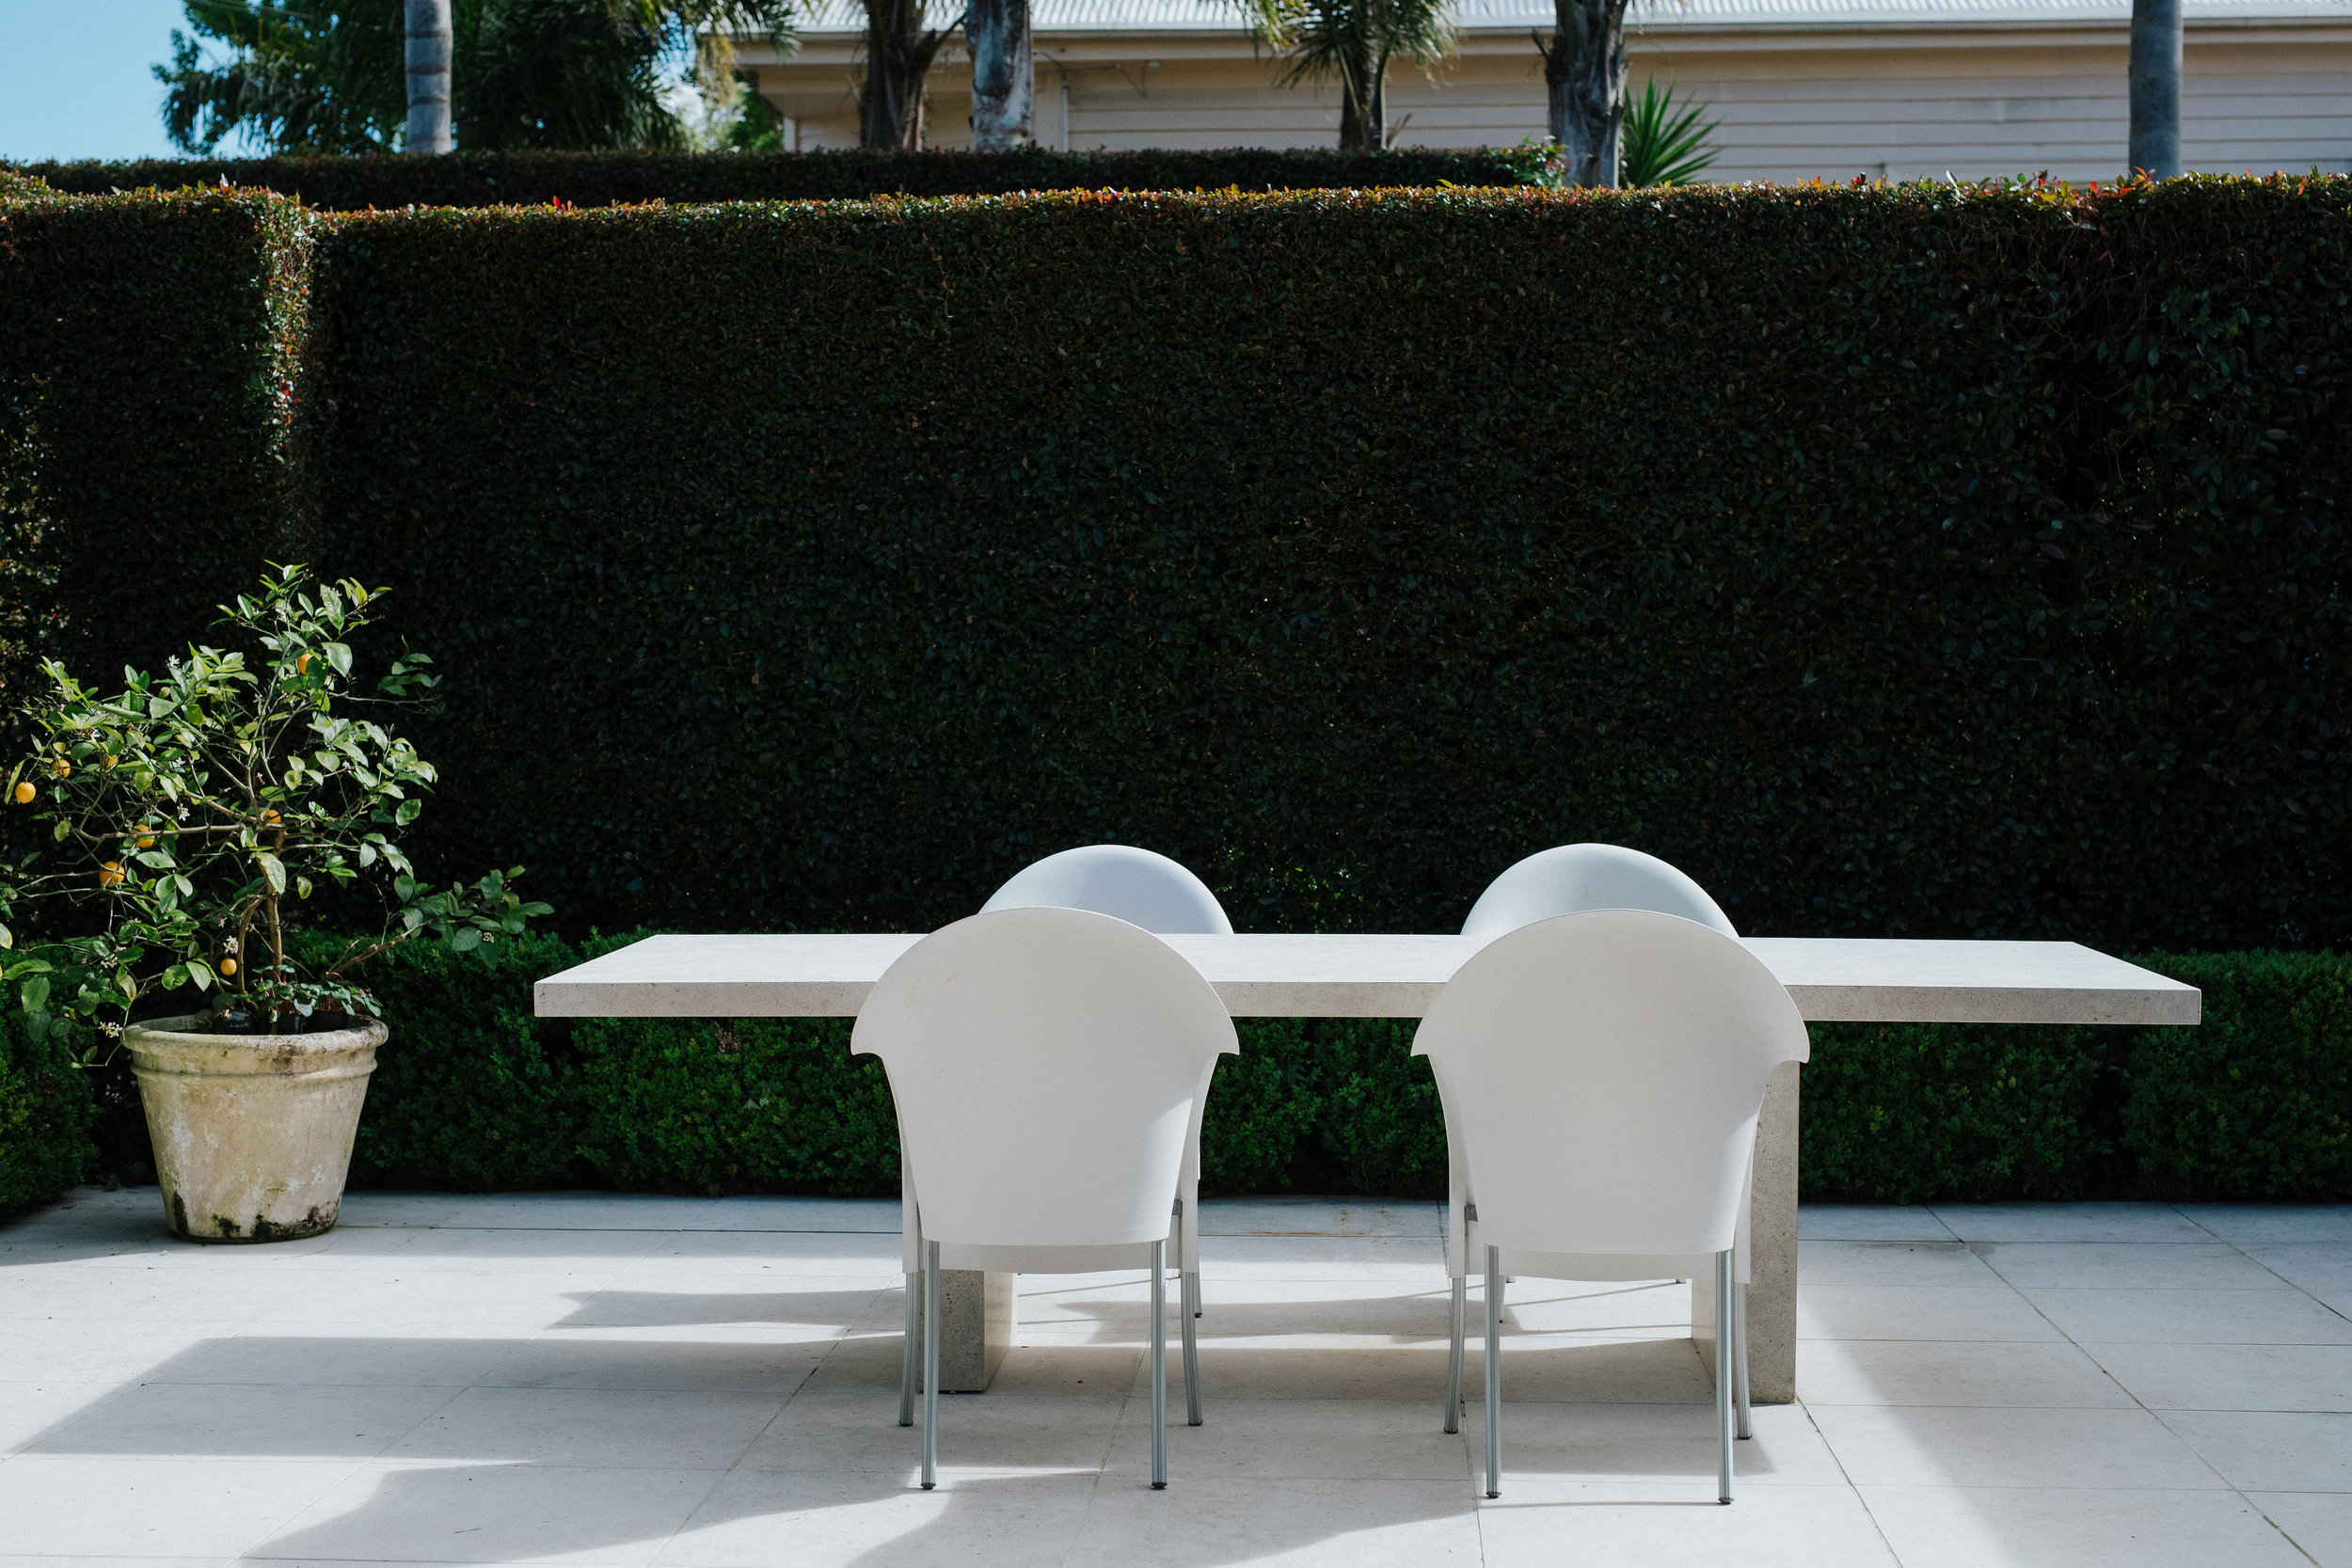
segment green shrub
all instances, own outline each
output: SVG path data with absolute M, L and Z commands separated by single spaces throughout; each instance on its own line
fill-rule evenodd
M 1912 1202 L 2109 1198 L 2352 1200 L 2352 957 L 2260 952 L 2140 959 L 2203 990 L 2205 1022 L 2196 1029 L 1817 1023 L 1803 1091 L 1800 1182 L 1807 1200 Z M 660 1192 L 876 1194 L 895 1191 L 898 1147 L 886 1078 L 874 1059 L 849 1055 L 850 1020 L 532 1019 L 531 981 L 636 939 L 636 932 L 574 948 L 539 935 L 507 944 L 496 968 L 436 950 L 400 949 L 373 975 L 392 1033 L 370 1088 L 353 1167 L 355 1185 L 491 1190 L 586 1184 Z M 1203 1119 L 1203 1190 L 1213 1195 L 1289 1191 L 1441 1197 L 1447 1185 L 1443 1121 L 1426 1062 L 1410 1056 L 1412 1020 L 1238 1020 L 1242 1054 L 1221 1060 Z M 12 1031 L 14 1056 L 0 1061 L 0 1198 L 35 1203 L 75 1179 L 88 1161 L 89 1088 L 24 1065 L 25 1043 Z M 101 1128 L 102 1169 L 144 1180 L 145 1135 L 134 1092 Z M 296 952 L 313 962 L 326 940 L 311 935 Z
M 1802 1071 L 1800 1186 L 1815 1200 L 1914 1203 L 1933 1200 L 2072 1199 L 2111 1193 L 2117 1077 L 2100 1030 L 2038 1026 L 1828 1023 L 1812 1025 L 1813 1057 Z
M 361 977 L 379 999 L 391 1034 L 371 1080 L 352 1164 L 353 1185 L 483 1191 L 581 1184 L 593 1179 L 578 1147 L 586 1099 L 580 1068 L 556 1030 L 535 1020 L 532 993 L 533 980 L 581 961 L 578 950 L 553 937 L 531 933 L 468 956 L 417 942 L 397 948 L 369 965 Z M 342 947 L 335 940 L 310 933 L 289 945 L 297 962 L 316 968 Z
M 89 1078 L 75 1067 L 69 1048 L 44 1029 L 37 1034 L 25 1026 L 23 1014 L 11 1008 L 0 1014 L 0 1214 L 45 1202 L 87 1178 L 98 1156 L 90 1134 L 96 1113 Z
M 892 1101 L 880 1060 L 849 1055 L 850 1019 L 704 1021 L 700 1020 L 584 1020 L 575 1031 L 585 1112 L 580 1136 L 581 1157 L 605 1185 L 638 1191 L 865 1195 L 898 1191 L 898 1145 Z
M 1062 152 L 1035 149 L 1007 155 L 938 150 L 915 156 L 869 151 L 702 154 L 634 150 L 482 152 L 434 158 L 341 156 L 30 164 L 16 169 L 60 191 L 99 197 L 120 189 L 228 186 L 275 191 L 321 211 L 563 203 L 581 208 L 648 203 L 857 199 L 880 196 L 936 198 L 1050 190 L 1221 190 L 1523 185 L 1553 182 L 1544 156 L 1535 150 L 1403 150 L 1379 153 L 1255 150 Z
M 2206 1021 L 2197 1029 L 2138 1030 L 2122 1108 L 2122 1139 L 2148 1189 L 2173 1198 L 2341 1200 L 2352 1196 L 2352 964 L 2334 955 L 2269 953 L 2149 957 L 2139 961 L 2203 990 Z

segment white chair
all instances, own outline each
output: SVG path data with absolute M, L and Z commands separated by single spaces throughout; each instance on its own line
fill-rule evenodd
M 1615 844 L 1581 843 L 1543 850 L 1513 864 L 1487 886 L 1464 923 L 1463 935 L 1492 939 L 1534 922 L 1581 911 L 1608 909 L 1644 910 L 1682 916 L 1736 938 L 1738 929 L 1699 883 L 1668 862 Z M 1461 1402 L 1460 1343 L 1464 1330 L 1467 1275 L 1479 1254 L 1473 1237 L 1477 1206 L 1463 1159 L 1461 1139 L 1449 1119 L 1450 1189 L 1446 1250 L 1452 1283 L 1452 1320 L 1456 1351 L 1449 1361 L 1445 1432 L 1457 1432 Z M 1748 1231 L 1744 1212 L 1735 1257 L 1735 1303 L 1732 1314 L 1739 1437 L 1750 1437 L 1746 1356 L 1746 1290 L 1750 1278 Z M 1609 1262 L 1505 1257 L 1506 1280 L 1521 1274 L 1544 1278 L 1628 1279 L 1646 1276 L 1613 1272 Z M 1603 1272 L 1579 1275 L 1569 1271 L 1578 1265 Z
M 877 982 L 856 1022 L 851 1049 L 882 1059 L 897 1107 L 906 1176 L 920 1224 L 924 1358 L 923 1487 L 936 1481 L 940 1274 L 945 1267 L 1068 1274 L 1146 1267 L 1152 1272 L 1152 1486 L 1165 1486 L 1165 1262 L 1181 1175 L 1218 1055 L 1239 1050 L 1231 1018 L 1211 986 L 1179 953 L 1150 933 L 1112 916 L 1040 907 L 983 913 L 944 927 L 914 945 Z M 1193 1367 L 1190 1319 L 1184 1319 L 1188 1369 Z
M 982 908 L 983 914 L 1007 909 L 1046 907 L 1085 910 L 1120 918 L 1156 934 L 1233 935 L 1232 924 L 1213 892 L 1191 870 L 1170 858 L 1135 846 L 1099 844 L 1064 850 L 1029 864 L 1003 884 Z M 1189 1320 L 1200 1317 L 1198 1207 L 1200 1125 L 1198 1112 L 1187 1140 L 1175 1252 L 1180 1275 L 1180 1310 Z M 1202 1424 L 1195 1390 L 1198 1378 L 1187 1359 L 1188 1418 L 1191 1425 Z M 916 1215 L 906 1215 L 905 1234 L 914 1234 Z M 916 1266 L 910 1252 L 906 1266 L 911 1274 Z
M 1213 893 L 1194 873 L 1173 859 L 1136 847 L 1102 844 L 1065 850 L 1029 864 L 1003 884 L 982 908 L 983 913 L 1016 908 L 1052 907 L 1085 910 L 1111 915 L 1158 934 L 1233 934 L 1232 925 Z
M 1430 1058 L 1453 1139 L 1476 1198 L 1471 1240 L 1484 1251 L 1488 1497 L 1500 1496 L 1500 1330 L 1505 1271 L 1579 1279 L 1653 1278 L 1714 1270 L 1719 1500 L 1730 1502 L 1734 1417 L 1734 1256 L 1749 1207 L 1756 1131 L 1768 1079 L 1782 1061 L 1808 1059 L 1807 1032 L 1798 1009 L 1771 971 L 1735 940 L 1691 920 L 1647 911 L 1597 911 L 1557 916 L 1498 937 L 1468 960 L 1442 991 L 1417 1033 L 1413 1052 Z M 1456 1395 L 1464 1327 L 1457 1305 L 1451 1345 Z
M 1496 878 L 1478 899 L 1464 925 L 1462 935 L 1493 938 L 1536 921 L 1565 913 L 1601 909 L 1636 909 L 1680 915 L 1734 937 L 1740 934 L 1716 903 L 1695 880 L 1667 862 L 1634 849 L 1613 845 L 1583 843 L 1547 849 L 1519 861 Z

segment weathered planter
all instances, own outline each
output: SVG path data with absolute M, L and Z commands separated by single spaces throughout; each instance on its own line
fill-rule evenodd
M 271 1242 L 315 1235 L 335 1226 L 358 1118 L 377 1048 L 389 1037 L 383 1022 L 369 1019 L 359 1027 L 310 1035 L 233 1036 L 203 1032 L 200 1015 L 152 1020 L 125 1031 L 152 1142 L 168 1225 L 173 1234 L 202 1242 Z

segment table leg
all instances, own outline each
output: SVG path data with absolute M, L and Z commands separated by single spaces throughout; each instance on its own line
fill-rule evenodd
M 1001 1271 L 941 1270 L 940 1391 L 954 1394 L 986 1392 L 1011 1344 L 1015 1321 L 1015 1275 Z M 920 1335 L 920 1305 L 918 1301 L 915 1328 Z
M 1788 1403 L 1796 1399 L 1796 1320 L 1799 1113 L 1799 1063 L 1782 1063 L 1769 1082 L 1758 1127 L 1751 1212 L 1751 1282 L 1747 1300 L 1748 1366 L 1753 1403 Z M 1714 1366 L 1715 1315 L 1712 1282 L 1692 1280 L 1692 1331 L 1705 1366 Z

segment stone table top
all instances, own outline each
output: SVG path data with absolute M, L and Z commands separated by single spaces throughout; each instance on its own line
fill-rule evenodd
M 2071 942 L 1749 937 L 1744 942 L 1788 988 L 1807 1021 L 2185 1025 L 2200 1022 L 2202 998 L 2197 989 Z M 885 969 L 919 939 L 920 933 L 834 934 L 669 935 L 651 937 L 536 983 L 535 1010 L 543 1017 L 852 1017 Z M 1210 980 L 1234 1017 L 1420 1017 L 1484 939 L 1458 936 L 1327 933 L 1167 937 Z

